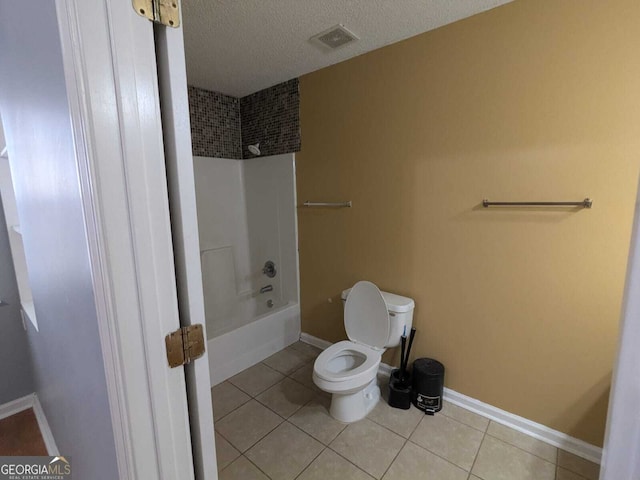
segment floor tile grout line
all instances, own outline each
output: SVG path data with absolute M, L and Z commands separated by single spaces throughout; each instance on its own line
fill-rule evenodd
M 398 457 L 400 453 L 404 448 L 409 440 L 407 439 L 409 438 L 405 438 L 402 446 L 398 451 L 380 478 L 382 479 L 387 473 Z
M 254 395 L 244 390 L 230 381 L 230 379 L 224 380 L 235 388 L 246 395 L 250 397 L 248 400 L 244 401 L 233 409 L 218 419 L 214 419 L 214 423 L 220 421 L 227 416 L 233 412 L 253 399 L 257 401 L 262 404 L 257 398 L 257 397 L 271 388 L 284 380 L 284 378 L 289 378 L 299 384 L 315 393 L 317 396 L 320 392 L 315 392 L 314 390 L 298 381 L 290 377 L 290 375 L 286 375 L 281 372 L 277 371 L 265 364 L 263 364 L 267 367 L 276 372 L 281 374 L 285 377 L 279 380 L 262 391 Z M 225 382 L 221 382 L 216 386 L 220 385 Z M 294 373 L 298 371 L 299 369 L 292 372 Z M 302 369 L 306 364 L 301 367 Z M 308 401 L 305 405 L 309 403 Z M 242 370 L 244 371 L 248 369 Z
M 263 470 L 255 463 L 248 457 L 246 455 L 242 454 L 243 457 L 248 461 L 261 472 L 269 479 L 272 480 L 277 480 L 275 479 L 274 479 Z
M 407 441 L 409 441 L 411 437 L 415 432 L 419 426 L 422 421 L 423 421 L 424 415 L 423 415 L 417 423 L 408 437 L 407 436 Z
M 576 472 L 565 467 L 561 467 L 560 465 L 556 465 L 556 477 L 557 479 L 558 470 L 561 468 L 573 474 L 581 480 L 589 480 L 588 478 L 581 475 Z
M 305 431 L 300 427 L 287 420 L 285 421 L 290 424 L 294 427 L 299 430 L 306 435 L 310 437 L 321 445 L 323 446 L 323 450 L 329 447 L 328 446 L 328 445 L 323 442 L 319 440 L 309 433 Z
M 244 455 L 262 440 L 276 429 L 284 422 L 287 420 L 285 418 L 284 420 L 281 416 L 277 415 L 279 416 L 281 420 L 278 424 L 263 435 L 256 441 L 253 444 L 243 451 L 241 451 L 241 454 Z M 239 451 L 240 451 L 229 439 L 228 441 Z
M 249 458 L 246 454 L 261 441 L 271 433 L 281 426 L 284 422 L 289 424 L 311 438 L 318 443 L 323 447 L 318 455 L 312 459 L 309 465 L 328 447 L 322 443 L 309 434 L 290 422 L 286 419 L 282 419 L 284 420 L 264 435 L 244 451 L 241 451 L 231 443 L 231 442 L 218 432 L 227 441 L 241 454 L 228 465 L 223 470 L 227 468 L 241 456 L 244 457 L 264 474 L 268 478 L 274 480 L 278 479 L 274 479 L 270 476 Z
M 372 478 L 375 478 L 375 476 L 371 474 L 362 468 L 339 452 L 334 449 L 329 445 L 326 448 L 330 450 L 358 469 L 359 470 L 363 472 L 367 475 Z
M 314 399 L 315 395 L 310 400 L 301 405 L 295 410 L 287 417 L 285 417 L 258 398 L 256 397 L 253 399 L 270 410 L 286 420 L 295 414 L 308 403 Z M 313 393 L 316 393 L 309 389 L 308 387 L 304 387 Z M 278 384 L 274 384 L 271 388 Z
M 230 382 L 235 388 L 237 388 L 244 393 L 250 396 L 251 398 L 235 408 L 229 412 L 219 419 L 213 422 L 218 422 L 252 400 L 254 400 L 258 403 L 266 408 L 270 411 L 277 415 L 281 420 L 277 425 L 262 436 L 255 442 L 244 451 L 242 451 L 227 438 L 221 433 L 216 429 L 215 431 L 220 435 L 234 448 L 243 456 L 258 443 L 277 428 L 283 423 L 286 422 L 292 425 L 305 433 L 318 442 L 326 448 L 326 445 L 292 423 L 287 420 L 296 413 L 302 408 L 313 401 L 318 394 L 315 391 L 316 395 L 299 408 L 288 417 L 286 418 L 266 405 L 260 401 L 257 397 L 263 393 L 267 390 L 283 380 L 283 379 L 277 382 L 262 392 L 258 393 L 255 397 L 251 397 L 251 394 L 249 394 Z M 340 433 L 344 430 L 343 428 Z M 305 388 L 309 388 L 305 386 Z
M 307 464 L 299 474 L 294 477 L 294 480 L 298 479 L 313 463 L 327 448 L 325 445 L 320 442 L 322 446 L 323 447 L 319 453 Z
M 434 452 L 433 451 L 418 444 L 410 439 L 406 440 L 412 444 L 439 458 L 465 472 L 470 473 L 470 471 L 468 471 L 464 468 L 439 454 Z
M 419 444 L 413 440 L 412 441 L 410 436 L 406 441 L 416 446 L 439 458 L 463 471 L 467 471 L 466 469 L 437 453 Z M 418 424 L 412 433 L 413 434 L 418 427 L 420 425 Z M 422 418 L 426 418 L 427 414 Z
M 282 372 L 280 372 L 274 368 L 265 363 L 264 360 L 258 363 L 266 367 L 274 372 L 282 374 Z M 248 369 L 243 370 L 244 371 Z M 278 353 L 277 351 L 276 353 Z M 251 368 L 250 366 L 249 368 Z M 240 373 L 242 373 L 241 371 Z
M 487 426 L 487 431 L 485 431 L 482 439 L 478 447 L 478 449 L 474 457 L 474 459 L 471 466 L 469 470 L 469 478 L 471 477 L 473 470 L 474 467 L 478 458 L 480 451 L 487 435 L 488 428 Z
M 303 429 L 297 425 L 292 422 L 289 421 L 289 419 L 284 420 L 305 434 L 309 436 L 319 443 L 324 447 L 328 448 L 330 443 L 337 438 L 348 425 L 345 425 L 345 426 L 332 441 L 327 444 L 313 436 L 313 435 L 307 432 Z
M 501 441 L 519 450 L 534 456 L 548 463 L 558 466 L 558 456 L 559 448 L 547 443 L 540 440 L 539 441 L 546 444 L 556 448 L 556 461 L 552 462 L 545 458 L 537 454 L 523 448 L 511 442 L 491 434 L 489 431 L 490 424 L 494 421 L 482 415 L 476 414 L 477 415 L 490 421 L 489 422 L 486 429 L 483 431 L 477 428 L 467 424 L 456 418 L 443 413 L 444 416 L 461 424 L 482 432 L 484 434 L 483 439 L 488 435 L 493 438 Z M 523 433 L 527 437 L 535 440 L 539 440 L 531 436 Z M 471 412 L 463 407 L 462 407 L 458 407 L 469 412 Z
M 305 435 L 309 436 L 312 439 L 322 446 L 321 450 L 305 467 L 295 478 L 301 474 L 316 459 L 327 447 L 323 443 L 319 441 L 309 434 L 294 424 L 288 421 L 288 419 L 283 419 L 285 420 L 276 427 L 276 428 L 280 427 L 282 424 L 287 423 Z M 262 472 L 269 478 L 271 478 L 266 472 Z M 247 452 L 256 445 L 254 444 L 251 448 L 247 450 Z M 265 434 L 265 437 L 261 437 L 264 439 L 267 436 Z M 270 433 L 274 431 L 276 429 L 273 429 Z M 257 441 L 256 444 L 258 443 Z M 273 479 L 276 480 L 278 479 Z
M 219 422 L 229 415 L 234 412 L 238 409 L 252 400 L 254 398 L 249 398 L 249 399 L 245 401 L 221 417 L 217 419 L 214 418 L 214 425 L 215 427 L 215 423 Z
M 283 376 L 283 377 L 267 387 L 254 395 L 254 394 L 251 393 L 246 391 L 239 386 L 234 384 L 231 380 L 232 377 L 228 378 L 230 379 L 225 380 L 238 389 L 252 398 L 256 398 L 256 397 L 272 387 L 276 384 L 287 378 L 285 375 L 272 369 L 266 365 L 264 364 L 262 365 L 266 366 L 277 373 L 278 373 Z M 239 374 L 243 373 L 245 371 L 249 369 L 246 369 L 241 372 L 239 372 Z M 253 367 L 248 367 L 251 368 Z
M 485 435 L 502 442 L 519 450 L 529 454 L 535 457 L 553 465 L 558 466 L 557 459 L 557 452 L 558 448 L 556 446 L 556 458 L 556 462 L 552 462 L 541 456 L 525 449 L 506 440 L 491 434 L 488 431 Z M 534 438 L 533 436 L 528 438 Z
M 374 478 L 375 477 L 341 454 L 331 447 L 331 443 L 336 440 L 341 433 L 345 431 L 348 426 L 353 424 L 346 424 L 342 431 L 326 446 L 333 452 L 337 454 L 359 469 L 366 473 L 368 475 Z M 402 449 L 406 444 L 409 440 L 409 437 L 406 438 L 389 429 L 383 425 L 381 425 L 376 422 L 372 420 L 370 420 L 374 423 L 394 434 L 398 436 L 404 440 L 403 446 L 399 449 L 397 453 L 383 474 L 381 478 L 387 473 L 387 471 L 393 463 Z M 419 424 L 421 419 L 414 428 L 412 432 L 413 433 Z M 361 420 L 368 419 L 366 418 Z
M 409 435 L 405 437 L 404 435 L 394 431 L 392 429 L 381 423 L 372 418 L 367 417 L 365 417 L 365 418 L 388 430 L 389 431 L 403 438 L 408 440 L 411 435 L 415 430 L 421 421 L 421 418 L 417 423 L 415 427 L 414 427 Z
M 276 426 L 267 432 L 267 433 L 262 436 L 255 442 L 249 447 L 241 453 L 244 455 L 247 453 L 261 441 L 271 433 L 277 429 L 286 420 L 284 420 L 281 422 Z
M 405 436 L 394 431 L 390 428 L 372 419 L 367 416 L 360 420 L 358 421 L 367 420 L 368 420 L 372 422 L 390 432 L 402 438 L 403 439 L 407 440 L 410 438 Z M 347 424 L 348 427 L 351 424 Z M 417 423 L 419 424 L 421 420 Z M 415 426 L 414 429 L 415 431 Z
M 483 433 L 486 433 L 488 429 L 489 423 L 492 421 L 488 418 L 465 409 L 464 407 L 457 407 L 475 415 L 477 415 L 484 419 L 488 420 L 487 427 L 483 430 L 474 426 L 464 422 L 452 416 L 442 412 L 442 411 L 436 413 L 439 413 L 444 416 L 445 416 L 450 419 L 454 420 L 462 424 L 474 429 Z
M 285 417 L 281 414 L 277 412 L 272 408 L 265 404 L 260 400 L 258 398 L 254 398 L 255 401 L 283 419 L 285 421 L 287 421 L 290 417 L 294 415 L 302 408 L 306 405 L 306 403 L 294 411 L 289 417 Z M 309 400 L 310 401 L 314 399 Z

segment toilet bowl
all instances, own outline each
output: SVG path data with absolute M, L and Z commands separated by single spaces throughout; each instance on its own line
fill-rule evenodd
M 364 418 L 375 406 L 380 396 L 380 390 L 377 384 L 377 374 L 382 355 L 386 348 L 397 346 L 405 328 L 411 329 L 414 304 L 412 299 L 381 291 L 372 282 L 360 281 L 351 289 L 343 291 L 345 327 L 349 339 L 332 345 L 322 352 L 315 361 L 313 373 L 313 382 L 322 390 L 332 394 L 330 413 L 335 419 L 345 423 L 350 423 Z

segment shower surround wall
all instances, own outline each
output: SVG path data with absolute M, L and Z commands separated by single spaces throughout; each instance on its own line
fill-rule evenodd
M 298 286 L 298 269 L 294 153 L 258 158 L 247 162 L 224 158 L 194 157 L 195 188 L 197 205 L 200 247 L 211 381 L 214 385 L 251 366 L 296 341 L 300 334 L 300 316 Z M 277 271 L 275 277 L 268 277 L 262 272 L 266 261 L 274 261 Z
M 242 122 L 241 136 L 243 158 L 251 158 L 255 157 L 247 149 L 248 145 L 260 143 L 261 155 L 275 155 L 283 153 L 298 152 L 301 147 L 299 113 L 300 100 L 298 79 L 293 79 L 244 97 L 240 101 L 240 107 Z
M 240 99 L 219 93 L 189 86 L 188 91 L 193 156 L 199 156 L 238 159 L 242 158 L 240 103 Z
M 299 97 L 298 80 L 294 79 L 239 99 L 223 94 L 189 86 L 189 99 L 202 270 L 211 382 L 212 386 L 249 367 L 296 341 L 300 334 L 300 321 L 294 155 L 300 148 Z M 252 143 L 260 143 L 261 157 L 246 162 L 238 161 L 251 156 L 246 147 Z M 266 277 L 262 270 L 267 259 L 276 263 L 277 275 L 273 278 Z
M 232 97 L 221 93 L 190 86 L 188 90 L 193 152 L 193 156 L 234 159 L 253 158 L 246 148 L 250 144 L 260 143 L 262 156 L 299 152 L 300 148 L 299 94 L 298 79 L 293 79 L 241 98 Z

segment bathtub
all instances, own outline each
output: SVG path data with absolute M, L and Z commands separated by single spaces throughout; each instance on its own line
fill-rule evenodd
M 258 363 L 273 354 L 299 340 L 301 330 L 300 319 L 300 308 L 298 303 L 291 302 L 256 317 L 250 323 L 208 340 L 207 344 L 211 386 L 215 386 L 234 375 Z

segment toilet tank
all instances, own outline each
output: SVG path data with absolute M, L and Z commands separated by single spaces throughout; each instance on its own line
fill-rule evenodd
M 408 337 L 412 326 L 413 315 L 415 304 L 413 299 L 387 292 L 380 291 L 386 304 L 389 313 L 390 327 L 390 333 L 385 348 L 391 348 L 399 345 L 406 326 L 406 333 Z M 342 291 L 341 298 L 343 303 L 343 307 L 350 292 L 351 288 Z

